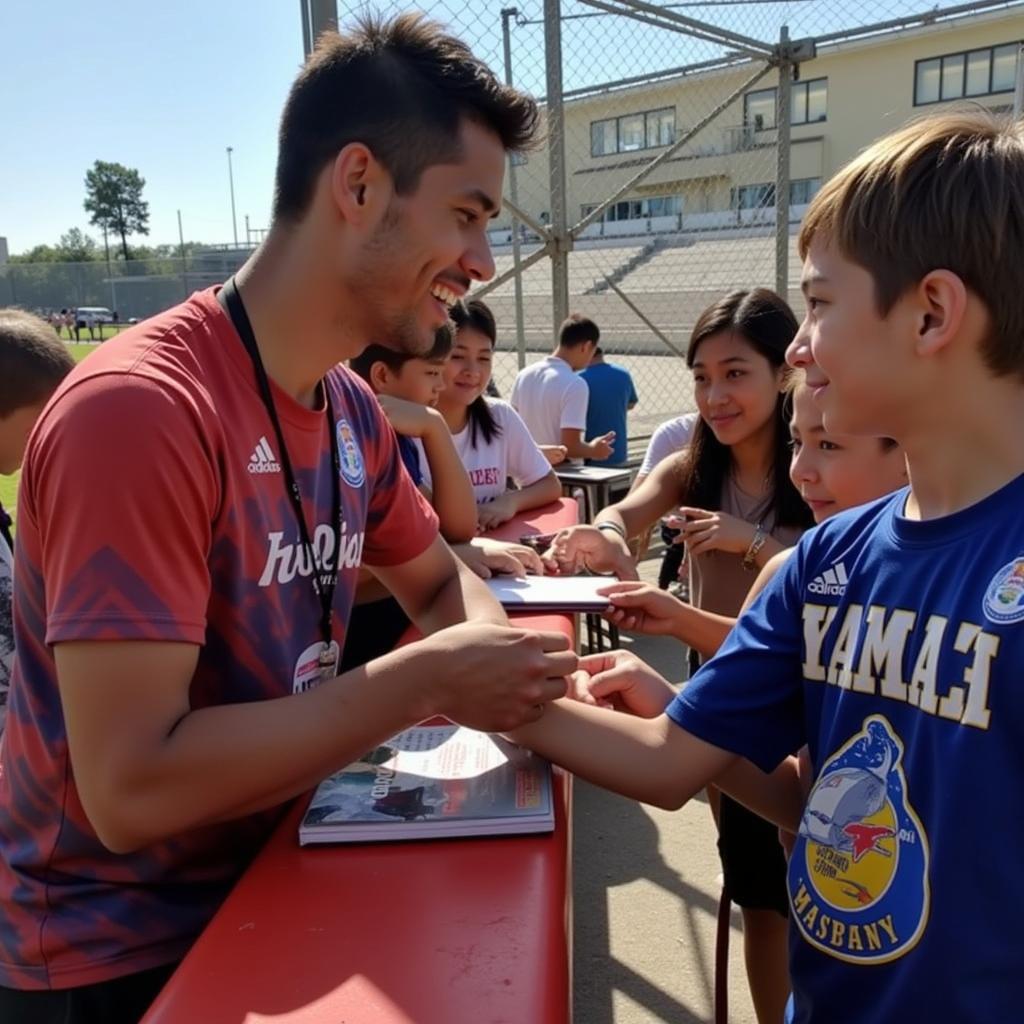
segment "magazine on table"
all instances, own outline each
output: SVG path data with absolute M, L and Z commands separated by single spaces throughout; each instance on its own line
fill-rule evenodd
M 547 832 L 555 827 L 550 763 L 502 738 L 448 723 L 411 727 L 323 781 L 315 792 L 298 830 L 300 844 L 418 839 Z

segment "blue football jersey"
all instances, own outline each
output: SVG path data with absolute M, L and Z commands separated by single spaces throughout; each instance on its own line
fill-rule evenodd
M 767 771 L 807 743 L 815 773 L 788 873 L 795 1022 L 821 1024 L 930 1020 L 985 1023 L 1022 1019 L 1024 1011 L 1024 933 L 1018 916 L 1024 909 L 1020 869 L 1024 822 L 1019 802 L 1024 776 L 1024 475 L 971 508 L 924 523 L 904 518 L 905 491 L 835 517 L 803 537 L 791 557 L 736 627 L 717 657 L 708 662 L 667 709 L 672 720 L 704 740 L 747 757 Z

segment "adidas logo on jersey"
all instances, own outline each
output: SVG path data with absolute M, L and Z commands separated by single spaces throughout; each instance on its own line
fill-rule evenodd
M 844 596 L 848 577 L 843 563 L 839 562 L 818 576 L 809 583 L 807 588 L 809 593 L 827 596 Z
M 247 466 L 249 474 L 257 474 L 276 473 L 280 472 L 280 467 L 266 437 L 262 436 L 251 455 Z

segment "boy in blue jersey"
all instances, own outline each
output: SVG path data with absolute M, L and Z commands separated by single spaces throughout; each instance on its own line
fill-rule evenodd
M 591 780 L 648 802 L 676 808 L 711 780 L 798 832 L 789 870 L 793 1020 L 805 1024 L 857 1024 L 866 1020 L 986 1022 L 1019 1019 L 1024 991 L 1018 850 L 1024 838 L 1024 819 L 1010 804 L 1023 777 L 1024 705 L 1018 678 L 1024 659 L 1024 490 L 1024 292 L 1018 279 L 1024 243 L 1024 128 L 979 111 L 945 113 L 916 123 L 878 142 L 838 174 L 813 200 L 799 238 L 808 313 L 787 357 L 803 369 L 828 432 L 893 437 L 906 451 L 911 487 L 839 515 L 806 535 L 724 644 L 664 713 L 645 718 L 561 701 L 514 737 Z M 798 801 L 788 754 L 808 745 L 814 780 L 808 798 Z M 777 775 L 779 800 L 773 809 L 758 788 L 770 790 L 743 759 Z

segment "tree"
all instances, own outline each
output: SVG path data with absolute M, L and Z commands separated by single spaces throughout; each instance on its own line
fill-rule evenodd
M 142 198 L 142 192 L 145 182 L 137 170 L 128 168 L 118 163 L 97 160 L 94 165 L 86 174 L 85 182 L 87 197 L 84 203 L 85 210 L 91 215 L 91 224 L 120 235 L 124 260 L 130 259 L 126 238 L 130 234 L 148 234 L 148 204 Z
M 95 260 L 97 256 L 97 245 L 94 239 L 75 226 L 61 235 L 56 248 L 59 260 L 70 262 L 89 262 Z

